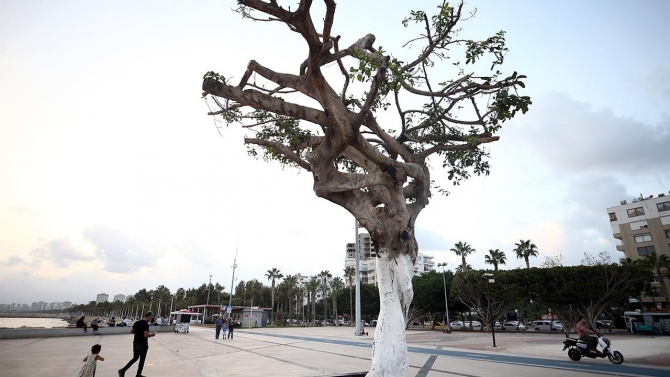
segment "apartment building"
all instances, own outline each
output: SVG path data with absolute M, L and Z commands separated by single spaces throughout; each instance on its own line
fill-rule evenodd
M 126 299 L 126 296 L 122 294 L 118 294 L 114 296 L 113 301 L 114 302 L 121 301 L 119 302 L 125 303 Z
M 108 302 L 109 298 L 109 295 L 105 293 L 99 293 L 101 294 L 97 294 L 96 301 L 96 303 Z
M 366 284 L 372 284 L 377 285 L 378 281 L 376 274 L 377 253 L 370 237 L 369 233 L 359 233 L 360 260 L 359 264 L 361 283 Z M 427 271 L 435 270 L 434 256 L 418 253 L 415 263 L 413 273 L 415 277 Z M 355 243 L 348 243 L 346 247 L 345 267 L 355 267 Z M 344 284 L 348 287 L 349 282 L 347 280 Z
M 376 264 L 377 254 L 369 233 L 359 233 L 359 239 L 360 257 L 359 268 L 361 283 L 368 284 L 377 285 L 376 268 Z M 355 243 L 348 243 L 346 247 L 345 268 L 350 266 L 355 268 Z M 345 280 L 345 285 L 349 287 L 349 282 Z
M 435 271 L 435 264 L 433 255 L 429 255 L 418 253 L 415 263 L 414 268 L 414 276 L 418 276 L 426 272 Z
M 651 195 L 647 197 L 641 196 L 634 199 L 629 204 L 627 200 L 622 200 L 618 206 L 607 208 L 610 223 L 613 235 L 620 243 L 616 245 L 616 249 L 624 253 L 623 259 L 627 257 L 637 260 L 655 252 L 659 255 L 664 254 L 670 256 L 670 195 L 662 193 L 657 196 Z M 652 284 L 653 297 L 642 297 L 643 304 L 649 309 L 668 309 L 668 304 L 663 296 L 657 276 Z

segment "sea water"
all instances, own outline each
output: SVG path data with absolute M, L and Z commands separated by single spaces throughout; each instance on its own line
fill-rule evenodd
M 20 328 L 24 327 L 31 328 L 49 328 L 66 327 L 68 326 L 68 322 L 64 320 L 56 318 L 0 318 L 0 328 Z

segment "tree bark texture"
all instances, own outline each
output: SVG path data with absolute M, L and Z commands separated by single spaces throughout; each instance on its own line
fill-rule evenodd
M 390 253 L 382 249 L 381 257 L 377 262 L 376 269 L 380 298 L 380 312 L 375 330 L 375 335 L 373 346 L 372 366 L 367 376 L 407 376 L 409 367 L 405 331 L 405 318 L 413 297 L 412 281 L 413 269 L 413 260 L 406 254 L 400 254 L 395 257 L 390 257 Z

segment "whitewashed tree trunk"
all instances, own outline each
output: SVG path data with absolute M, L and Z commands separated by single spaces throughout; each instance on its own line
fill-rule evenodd
M 380 311 L 376 328 L 373 348 L 372 365 L 367 377 L 396 376 L 400 377 L 408 376 L 408 360 L 405 331 L 405 316 L 413 298 L 412 280 L 413 263 L 411 257 L 406 254 L 400 254 L 395 257 L 389 258 L 389 253 L 385 250 L 380 250 L 381 258 L 377 261 L 376 270 L 380 299 Z

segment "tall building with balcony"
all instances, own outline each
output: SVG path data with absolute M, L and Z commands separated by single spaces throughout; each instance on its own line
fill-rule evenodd
M 361 283 L 366 284 L 372 284 L 377 285 L 378 281 L 376 274 L 377 253 L 370 237 L 367 233 L 359 233 L 360 261 L 359 265 L 360 273 Z M 435 270 L 434 256 L 418 253 L 413 270 L 413 275 L 416 276 L 428 271 Z M 355 243 L 348 243 L 346 247 L 345 267 L 355 267 Z M 345 285 L 348 287 L 349 282 L 345 280 Z
M 376 264 L 377 254 L 369 233 L 360 233 L 359 237 L 360 259 L 359 268 L 361 283 L 377 285 L 376 268 Z M 355 243 L 347 243 L 346 248 L 345 267 L 355 267 Z M 349 287 L 349 282 L 345 280 L 345 285 Z
M 435 264 L 433 255 L 429 255 L 418 253 L 414 266 L 414 276 L 418 276 L 426 272 L 435 271 Z
M 114 296 L 113 301 L 114 302 L 121 301 L 119 302 L 125 303 L 126 299 L 126 296 L 122 294 L 118 294 Z
M 659 255 L 670 255 L 670 196 L 662 193 L 657 196 L 640 197 L 633 199 L 630 204 L 625 200 L 621 201 L 619 206 L 609 207 L 607 211 L 613 235 L 620 243 L 616 245 L 616 249 L 624 253 L 623 259 L 627 257 L 636 260 L 640 259 L 654 252 Z M 663 296 L 658 277 L 652 282 L 653 297 L 642 296 L 642 302 L 647 308 L 668 309 L 668 304 Z
M 99 293 L 101 294 L 97 294 L 96 301 L 96 303 L 108 302 L 109 296 L 108 294 L 104 293 Z

